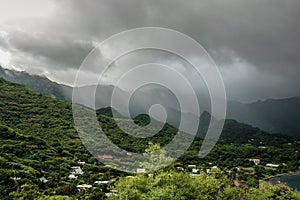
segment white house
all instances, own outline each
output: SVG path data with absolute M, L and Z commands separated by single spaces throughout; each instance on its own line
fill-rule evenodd
M 71 174 L 67 177 L 70 179 L 77 179 L 77 176 L 73 175 L 75 174 Z
M 77 163 L 81 165 L 85 165 L 85 162 L 84 161 L 80 161 L 80 159 Z
M 88 189 L 92 188 L 92 185 L 84 184 L 80 185 L 79 185 L 76 187 L 80 190 L 81 189 Z
M 70 167 L 75 171 L 71 172 L 74 174 L 81 175 L 84 173 L 81 168 L 80 166 L 73 166 L 75 167 Z
M 21 177 L 13 177 L 10 179 L 17 180 L 21 180 Z
M 137 171 L 137 173 L 145 173 L 147 171 L 143 168 L 139 168 L 135 171 Z
M 39 180 L 44 183 L 47 183 L 48 181 L 45 177 L 41 177 Z
M 265 165 L 268 167 L 275 168 L 277 168 L 280 166 L 277 164 L 273 164 L 269 163 Z
M 98 184 L 109 184 L 109 181 L 96 181 L 93 183 Z
M 184 171 L 184 168 L 180 167 L 175 167 L 179 170 Z
M 255 165 L 259 165 L 260 163 L 260 159 L 255 158 L 252 158 L 248 160 L 251 162 L 251 161 L 255 163 Z

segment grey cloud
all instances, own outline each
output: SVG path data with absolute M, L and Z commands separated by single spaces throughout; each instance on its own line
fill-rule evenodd
M 7 40 L 4 35 L 5 34 L 1 34 L 0 32 L 0 48 L 3 49 L 8 49 L 9 46 L 8 45 Z
M 94 47 L 92 43 L 88 41 L 76 41 L 69 38 L 63 37 L 55 37 L 44 34 L 29 34 L 22 32 L 14 32 L 10 33 L 8 41 L 11 51 L 16 53 L 20 52 L 24 52 L 28 55 L 36 59 L 40 59 L 47 62 L 50 66 L 48 67 L 56 68 L 65 67 L 78 68 L 83 60 L 86 56 Z
M 198 1 L 192 0 L 188 2 L 183 2 L 178 0 L 172 1 L 165 0 L 161 1 L 130 1 L 91 1 L 87 3 L 84 1 L 65 1 L 63 9 L 69 8 L 60 18 L 69 19 L 78 27 L 87 35 L 103 39 L 111 34 L 131 28 L 143 26 L 162 26 L 178 30 L 191 36 L 196 39 L 206 48 L 211 51 L 217 51 L 220 49 L 228 49 L 229 52 L 233 51 L 239 56 L 248 62 L 261 69 L 270 68 L 275 71 L 285 65 L 285 67 L 294 67 L 300 64 L 300 27 L 297 25 L 300 18 L 300 2 L 292 0 L 283 1 L 279 0 L 258 0 L 250 1 L 230 0 L 225 2 L 220 0 L 214 1 Z M 216 60 L 222 64 L 223 60 Z M 224 58 L 230 60 L 232 57 Z
M 145 0 L 114 0 L 88 1 L 52 0 L 56 5 L 53 15 L 46 20 L 38 22 L 36 26 L 30 24 L 31 30 L 26 23 L 19 24 L 17 28 L 24 29 L 24 33 L 9 31 L 10 38 L 9 43 L 14 50 L 13 54 L 18 54 L 20 62 L 23 54 L 39 58 L 44 62 L 43 66 L 49 70 L 54 67 L 63 69 L 76 67 L 93 46 L 92 42 L 101 41 L 111 35 L 128 29 L 145 26 L 159 26 L 178 30 L 194 38 L 207 49 L 220 68 L 224 76 L 224 80 L 230 94 L 229 98 L 248 101 L 256 98 L 279 97 L 300 95 L 299 90 L 300 84 L 298 80 L 300 73 L 300 28 L 299 24 L 300 14 L 300 1 L 294 0 L 254 0 L 250 1 L 242 0 L 216 0 L 212 1 L 196 0 L 185 1 L 179 0 L 163 0 L 159 1 Z M 42 32 L 39 36 L 31 33 L 35 31 Z M 243 65 L 243 73 L 236 68 Z M 80 40 L 87 41 L 86 43 L 76 42 Z M 244 76 L 244 81 L 238 78 Z

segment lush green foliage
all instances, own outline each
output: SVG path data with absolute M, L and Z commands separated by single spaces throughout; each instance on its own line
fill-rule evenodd
M 117 175 L 120 173 L 109 170 L 89 154 L 82 144 L 73 124 L 71 105 L 61 101 L 35 93 L 23 86 L 10 83 L 0 78 L 0 173 L 1 180 L 0 195 L 2 199 L 12 199 L 13 197 L 9 194 L 14 191 L 21 194 L 12 194 L 15 195 L 27 195 L 31 190 L 27 189 L 21 190 L 26 184 L 38 192 L 35 194 L 42 194 L 46 196 L 60 195 L 83 196 L 77 189 L 76 185 L 85 183 L 90 184 L 97 180 L 107 179 L 113 174 Z M 76 180 L 72 180 L 68 179 L 72 166 L 76 166 L 79 159 L 87 162 L 83 167 L 84 174 Z M 48 183 L 43 183 L 38 179 L 42 177 L 46 177 Z M 14 177 L 20 177 L 22 180 L 13 180 Z M 95 186 L 95 190 L 100 189 L 99 187 Z
M 205 173 L 200 173 L 197 177 L 190 176 L 185 173 L 172 171 L 166 172 L 159 172 L 153 176 L 149 177 L 145 175 L 139 175 L 134 178 L 122 178 L 115 184 L 115 188 L 118 192 L 118 196 L 111 196 L 110 199 L 125 199 L 138 200 L 143 199 L 148 200 L 153 199 L 160 199 L 171 200 L 176 199 L 180 200 L 197 199 L 210 200 L 221 199 L 219 200 L 228 199 L 266 200 L 281 199 L 300 199 L 299 194 L 292 192 L 290 189 L 283 185 L 278 186 L 274 186 L 269 183 L 263 182 L 260 183 L 259 188 L 251 187 L 234 187 L 232 181 L 225 177 L 220 170 L 215 170 L 212 175 L 208 175 Z
M 65 199 L 69 197 L 95 199 L 105 198 L 105 193 L 109 191 L 111 186 L 95 185 L 93 181 L 102 180 L 110 180 L 112 185 L 115 177 L 127 176 L 125 174 L 105 167 L 85 149 L 74 127 L 71 105 L 62 101 L 35 93 L 23 86 L 5 81 L 0 78 L 0 193 L 1 199 Z M 299 167 L 299 154 L 294 152 L 300 148 L 297 144 L 287 145 L 292 139 L 286 137 L 266 135 L 262 132 L 262 137 L 267 137 L 262 145 L 266 145 L 267 149 L 259 149 L 259 135 L 250 135 L 257 138 L 257 143 L 250 143 L 242 145 L 219 143 L 205 159 L 200 160 L 197 155 L 201 145 L 202 140 L 196 140 L 185 154 L 174 164 L 185 167 L 190 164 L 195 164 L 200 168 L 211 167 L 210 162 L 225 170 L 230 169 L 234 170 L 236 166 L 251 167 L 255 170 L 255 179 L 248 176 L 242 177 L 243 173 L 235 172 L 249 185 L 257 186 L 257 179 L 266 175 L 295 170 Z M 171 141 L 178 130 L 167 124 L 157 135 L 147 139 L 139 139 L 124 133 L 117 127 L 115 121 L 109 117 L 99 115 L 99 122 L 109 138 L 119 146 L 133 152 L 144 152 L 149 142 L 164 145 Z M 232 178 L 235 178 L 235 173 L 228 178 L 221 176 L 217 178 L 201 174 L 213 183 L 223 183 L 221 190 L 225 196 L 228 187 L 234 196 L 239 189 L 230 186 Z M 255 167 L 253 163 L 247 160 L 251 157 L 259 157 L 263 164 L 270 162 L 275 162 L 281 164 L 280 168 L 273 170 L 266 169 L 262 166 Z M 87 162 L 82 168 L 84 174 L 75 179 L 68 179 L 72 166 L 76 166 L 79 160 Z M 166 171 L 155 176 L 170 180 L 167 187 L 171 191 L 180 190 L 179 185 L 172 186 L 172 178 L 168 178 Z M 76 186 L 80 184 L 93 184 L 93 189 L 78 191 Z M 243 134 L 243 127 L 237 131 L 237 125 L 228 127 L 227 132 Z M 148 123 L 146 116 L 141 116 L 135 119 L 136 124 L 144 125 Z M 206 191 L 213 192 L 220 189 L 220 185 L 215 187 L 208 182 Z M 201 186 L 188 184 L 192 177 L 187 176 L 186 182 L 187 186 L 196 189 Z M 184 179 L 186 175 L 182 174 L 174 174 L 175 177 Z M 49 181 L 44 183 L 38 179 L 44 177 Z M 178 191 L 179 195 L 187 193 Z M 126 123 L 126 119 L 122 119 L 122 123 Z M 270 190 L 277 189 L 270 186 Z M 284 167 L 282 163 L 288 164 Z M 266 143 L 273 140 L 273 143 Z M 197 185 L 199 180 L 195 180 Z M 152 195 L 162 195 L 158 193 Z

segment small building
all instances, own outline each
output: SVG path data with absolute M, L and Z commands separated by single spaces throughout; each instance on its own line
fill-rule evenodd
M 147 171 L 143 168 L 139 168 L 135 171 L 137 171 L 137 173 L 145 173 Z
M 98 184 L 109 184 L 109 181 L 96 181 L 93 183 Z
M 184 168 L 182 167 L 175 167 L 179 170 L 184 171 Z
M 268 167 L 275 168 L 277 168 L 280 166 L 277 164 L 273 164 L 269 163 L 265 165 Z
M 260 159 L 254 158 L 249 159 L 250 162 L 254 162 L 255 165 L 259 165 L 260 163 Z
M 72 174 L 75 174 L 80 175 L 84 174 L 84 173 L 81 168 L 80 166 L 72 166 L 74 167 L 70 167 L 73 169 Z
M 188 168 L 196 168 L 196 165 L 188 165 Z
M 192 173 L 198 173 L 199 171 L 199 169 L 192 169 Z
M 45 177 L 42 177 L 38 179 L 43 183 L 47 183 L 48 181 Z
M 81 165 L 85 165 L 85 162 L 84 161 L 80 161 L 80 159 L 77 163 Z
M 67 177 L 70 179 L 77 179 L 77 176 L 73 175 L 75 174 L 71 174 Z
M 92 185 L 84 184 L 80 185 L 77 186 L 78 190 L 84 189 L 88 189 L 92 188 Z
M 21 180 L 21 177 L 13 177 L 10 179 L 17 180 Z

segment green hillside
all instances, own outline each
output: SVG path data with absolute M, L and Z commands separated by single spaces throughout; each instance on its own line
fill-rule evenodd
M 25 85 L 34 91 L 48 96 L 55 97 L 55 98 L 69 102 L 71 102 L 72 98 L 71 99 L 72 93 L 72 88 L 66 85 L 60 84 L 57 83 L 50 80 L 44 76 L 34 75 L 28 73 L 24 71 L 20 71 L 22 72 L 6 69 L 0 66 L 0 77 L 6 80 L 11 82 L 20 84 Z
M 11 83 L 0 79 L 0 108 L 1 146 L 0 155 L 1 177 L 5 177 L 1 182 L 1 196 L 9 198 L 8 194 L 13 191 L 19 190 L 21 185 L 28 184 L 41 187 L 45 190 L 45 194 L 56 193 L 62 193 L 62 188 L 68 184 L 68 176 L 72 165 L 76 164 L 76 160 L 83 159 L 92 163 L 96 162 L 84 148 L 73 126 L 71 108 L 69 104 L 38 94 L 30 90 L 23 86 Z M 38 178 L 45 177 L 48 179 L 47 186 L 43 185 Z M 100 165 L 95 171 L 101 171 Z M 18 177 L 22 180 L 12 180 Z
M 116 180 L 119 185 L 119 177 L 129 175 L 106 167 L 93 157 L 84 147 L 74 127 L 71 104 L 38 94 L 23 86 L 0 79 L 0 178 L 0 199 L 34 199 L 39 198 L 43 199 L 53 196 L 62 196 L 75 198 L 104 199 Z M 232 145 L 228 143 L 229 139 L 218 144 L 208 156 L 202 160 L 197 157 L 202 141 L 197 138 L 190 148 L 173 166 L 186 168 L 191 164 L 195 164 L 200 169 L 212 168 L 212 164 L 217 166 L 222 170 L 233 170 L 237 167 L 245 168 L 250 166 L 255 170 L 250 177 L 241 172 L 235 172 L 230 175 L 226 175 L 226 180 L 223 184 L 231 184 L 235 174 L 239 174 L 240 180 L 253 186 L 257 186 L 258 180 L 263 178 L 267 175 L 297 170 L 300 165 L 300 159 L 299 154 L 294 152 L 299 149 L 299 145 L 293 139 L 279 136 L 272 140 L 272 136 L 251 127 L 246 127 L 236 122 L 227 123 L 225 138 L 230 138 L 231 132 L 234 139 L 241 138 L 244 131 L 248 131 L 247 135 L 254 136 L 258 143 L 241 140 Z M 170 141 L 178 131 L 166 123 L 162 130 L 154 136 L 147 139 L 137 138 L 123 133 L 116 125 L 114 120 L 108 116 L 98 115 L 99 121 L 103 129 L 109 138 L 120 147 L 135 152 L 144 152 L 150 141 L 155 144 L 159 143 L 162 146 Z M 135 118 L 135 122 L 143 126 L 149 122 L 149 117 L 142 115 Z M 78 179 L 70 179 L 69 177 L 75 166 L 79 166 L 83 173 L 76 175 Z M 262 167 L 269 162 L 275 162 L 280 164 L 279 168 L 275 170 Z M 260 157 L 262 165 L 256 166 L 247 159 L 251 157 Z M 90 190 L 78 190 L 77 186 L 81 184 L 89 184 L 93 186 Z M 109 185 L 102 185 L 94 184 L 95 181 L 106 181 L 110 181 Z M 212 181 L 220 181 L 217 176 L 212 177 Z M 266 149 L 257 148 L 262 145 L 266 145 Z M 127 124 L 126 119 L 121 119 L 121 122 Z M 260 137 L 267 138 L 262 142 Z M 173 170 L 172 165 L 168 170 Z M 228 185 L 228 190 L 233 188 Z M 252 134 L 254 129 L 256 134 Z
M 76 185 L 82 183 L 90 184 L 97 180 L 102 180 L 107 179 L 111 176 L 117 176 L 123 173 L 112 170 L 105 167 L 88 152 L 83 145 L 74 127 L 71 104 L 60 101 L 50 97 L 44 96 L 32 91 L 24 86 L 0 79 L 0 140 L 1 144 L 0 151 L 0 167 L 1 177 L 7 177 L 1 183 L 1 197 L 7 196 L 12 191 L 20 190 L 20 186 L 26 184 L 31 184 L 40 188 L 45 195 L 57 194 L 62 195 L 67 194 L 78 193 Z M 103 116 L 99 116 L 99 120 L 105 130 L 107 130 L 107 135 L 122 147 L 139 152 L 143 152 L 150 140 L 162 143 L 169 141 L 168 137 L 163 137 L 168 134 L 170 137 L 175 134 L 177 130 L 169 126 L 163 129 L 161 133 L 149 140 L 139 142 L 133 139 L 134 137 L 122 140 L 126 135 L 116 128 L 114 121 L 110 118 Z M 86 162 L 83 168 L 84 174 L 78 180 L 68 180 L 71 171 L 71 167 L 77 165 L 79 160 Z M 42 184 L 39 178 L 44 177 L 48 180 L 47 184 Z M 125 145 L 132 143 L 131 148 Z M 19 177 L 22 180 L 12 180 Z M 63 191 L 66 186 L 68 191 Z

